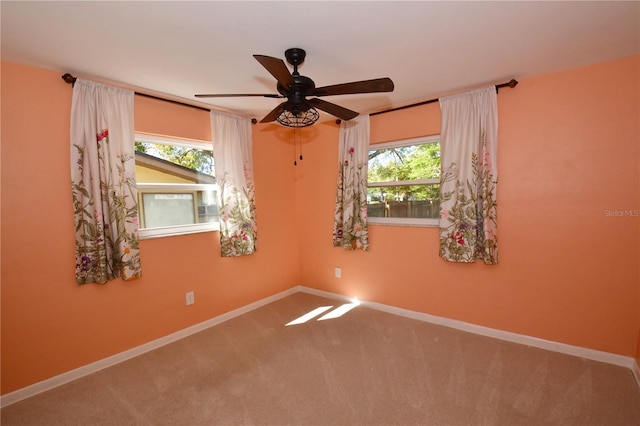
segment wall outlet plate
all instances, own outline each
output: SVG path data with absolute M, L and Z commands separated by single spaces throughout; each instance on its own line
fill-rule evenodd
M 190 305 L 194 304 L 195 300 L 194 292 L 192 291 L 190 291 L 186 293 L 186 305 Z
M 341 268 L 337 267 L 335 269 L 335 277 L 337 278 L 341 278 Z

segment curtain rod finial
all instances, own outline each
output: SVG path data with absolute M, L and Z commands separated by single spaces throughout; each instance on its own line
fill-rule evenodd
M 252 118 L 251 121 L 252 124 L 256 124 L 257 123 L 257 119 L 256 118 Z
M 508 86 L 511 88 L 514 88 L 518 83 L 518 81 L 514 79 L 512 79 L 508 82 Z
M 71 75 L 72 74 L 66 73 L 63 76 L 62 74 L 62 78 L 66 83 L 70 84 L 74 84 L 76 82 L 76 78 Z

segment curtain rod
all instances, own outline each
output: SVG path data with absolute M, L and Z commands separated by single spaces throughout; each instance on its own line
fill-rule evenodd
M 438 102 L 439 98 L 432 99 L 390 109 L 380 111 L 371 113 L 368 115 L 372 116 L 400 110 L 428 104 Z M 495 85 L 497 94 L 500 88 L 506 88 L 504 87 L 514 88 L 518 84 L 518 80 L 513 79 L 508 82 L 496 85 Z M 338 119 L 335 123 L 340 124 L 342 121 Z
M 432 99 L 389 109 L 371 113 L 368 115 L 373 116 L 415 107 L 440 101 L 439 98 Z M 158 100 L 207 111 L 211 111 L 211 109 L 185 103 L 178 101 L 138 92 L 133 92 L 137 95 Z M 514 88 L 518 83 L 516 79 L 512 79 L 508 82 L 496 85 L 495 85 L 497 94 L 500 88 L 506 88 L 504 87 Z M 61 78 L 67 83 L 73 85 L 77 78 L 66 72 Z M 252 117 L 251 121 L 253 124 L 257 124 L 257 119 Z M 340 125 L 341 120 L 337 118 L 336 123 Z
M 163 101 L 180 105 L 194 108 L 206 111 L 211 111 L 211 109 L 199 106 L 189 104 L 178 101 L 147 94 L 138 92 L 134 92 L 135 95 Z M 76 82 L 77 78 L 66 72 L 62 77 L 65 82 L 72 85 Z M 252 117 L 251 121 L 254 125 L 257 123 L 257 119 Z

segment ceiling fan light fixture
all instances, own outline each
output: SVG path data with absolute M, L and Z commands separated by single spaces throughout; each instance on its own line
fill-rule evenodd
M 318 112 L 315 108 L 311 107 L 309 109 L 295 113 L 292 111 L 284 110 L 276 119 L 277 122 L 286 127 L 296 128 L 300 128 L 309 126 L 313 124 L 318 120 L 320 116 Z

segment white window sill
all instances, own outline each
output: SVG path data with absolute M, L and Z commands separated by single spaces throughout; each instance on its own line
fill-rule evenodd
M 156 238 L 190 234 L 197 233 L 219 231 L 219 223 L 208 223 L 204 224 L 186 225 L 178 226 L 164 227 L 160 228 L 144 229 L 139 229 L 139 238 L 140 240 Z
M 406 218 L 393 218 L 385 217 L 387 218 L 377 217 L 367 217 L 367 225 L 399 226 L 422 227 L 439 227 L 439 219 L 428 219 Z

